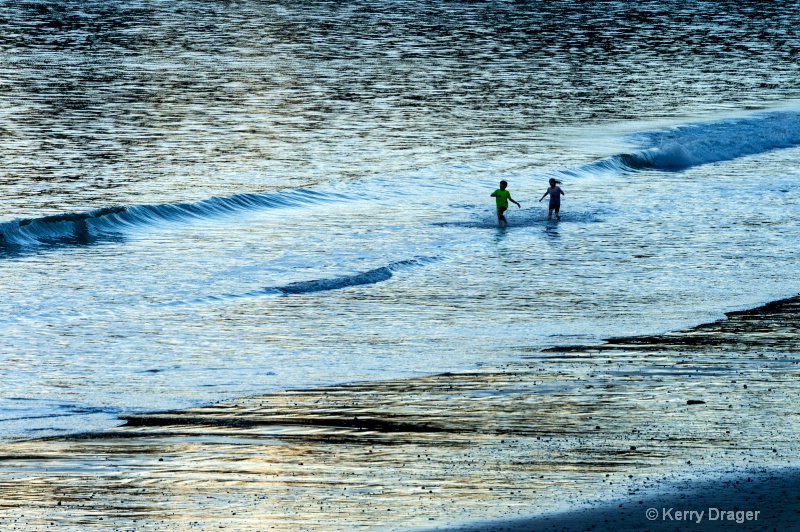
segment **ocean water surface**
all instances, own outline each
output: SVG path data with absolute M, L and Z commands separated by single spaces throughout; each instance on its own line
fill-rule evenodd
M 611 336 L 666 332 L 800 292 L 797 216 L 800 212 L 800 40 L 797 14 L 773 2 L 514 2 L 262 2 L 44 0 L 0 3 L 0 324 L 0 441 L 101 429 L 119 424 L 116 414 L 178 408 L 281 389 L 460 370 L 512 360 L 533 348 L 595 342 Z M 523 209 L 510 208 L 508 227 L 498 227 L 490 194 L 504 178 Z M 553 176 L 566 192 L 560 221 L 548 220 L 546 203 L 537 203 Z

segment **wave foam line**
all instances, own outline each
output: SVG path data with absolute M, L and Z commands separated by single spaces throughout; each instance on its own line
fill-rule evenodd
M 620 154 L 573 169 L 558 171 L 558 175 L 573 177 L 589 174 L 617 173 L 649 169 L 678 170 L 715 162 L 725 161 L 775 150 L 800 146 L 800 113 L 787 111 L 760 114 L 748 117 L 712 122 L 680 125 L 670 129 L 637 134 L 630 137 L 646 147 L 640 151 L 626 154 Z
M 184 222 L 232 214 L 247 210 L 295 206 L 335 200 L 343 198 L 338 194 L 323 193 L 305 189 L 296 189 L 288 191 L 267 193 L 253 193 L 239 194 L 227 197 L 216 197 L 192 203 L 123 206 L 109 207 L 82 213 L 69 213 L 30 219 L 23 219 L 0 223 L 0 250 L 51 244 L 87 244 L 102 236 L 118 234 L 130 228 L 167 222 Z
M 240 294 L 229 294 L 218 296 L 209 296 L 187 301 L 179 301 L 166 304 L 171 306 L 195 303 L 203 303 L 271 295 L 298 295 L 343 289 L 355 286 L 376 284 L 387 280 L 393 277 L 393 273 L 408 268 L 425 265 L 440 259 L 436 257 L 416 257 L 416 258 L 395 262 L 385 266 L 346 276 L 305 281 L 291 283 L 281 286 L 266 287 Z
M 395 262 L 386 266 L 348 276 L 291 283 L 280 287 L 269 287 L 262 290 L 262 292 L 269 292 L 287 295 L 304 294 L 323 291 L 336 290 L 358 285 L 375 284 L 385 281 L 391 278 L 395 272 L 412 267 L 426 265 L 439 259 L 435 257 L 415 257 L 417 258 Z

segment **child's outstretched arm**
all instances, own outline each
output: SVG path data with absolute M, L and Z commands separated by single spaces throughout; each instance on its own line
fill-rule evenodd
M 539 202 L 541 202 L 549 193 L 549 189 L 548 192 L 547 190 L 541 198 L 540 198 Z
M 518 208 L 521 208 L 521 204 L 509 197 L 509 201 L 510 201 L 515 204 L 516 204 Z

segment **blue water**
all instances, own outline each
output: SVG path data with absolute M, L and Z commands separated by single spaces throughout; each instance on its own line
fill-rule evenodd
M 516 359 L 532 348 L 597 341 L 612 336 L 662 332 L 709 321 L 727 312 L 798 293 L 800 186 L 800 40 L 796 15 L 773 4 L 730 2 L 685 5 L 679 2 L 525 3 L 351 2 L 329 3 L 70 1 L 0 2 L 0 288 L 0 384 L 0 441 L 114 427 L 120 413 L 178 408 L 282 389 L 457 370 Z M 511 207 L 508 227 L 497 227 L 491 193 L 502 178 L 523 208 Z M 547 220 L 547 204 L 538 202 L 551 176 L 563 181 L 562 220 Z

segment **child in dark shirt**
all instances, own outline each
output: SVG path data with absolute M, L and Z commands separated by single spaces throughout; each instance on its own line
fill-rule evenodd
M 540 203 L 546 196 L 550 196 L 549 202 L 548 217 L 550 219 L 555 212 L 556 219 L 560 219 L 559 215 L 561 196 L 565 194 L 561 188 L 557 186 L 560 182 L 552 178 L 549 181 L 550 186 L 539 201 Z

